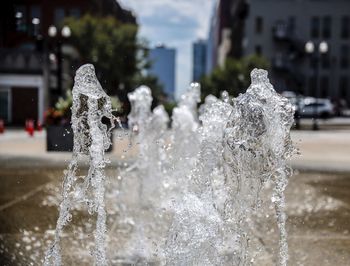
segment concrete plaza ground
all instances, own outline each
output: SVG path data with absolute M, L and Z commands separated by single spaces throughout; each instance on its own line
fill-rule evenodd
M 293 130 L 291 135 L 296 147 L 299 149 L 300 154 L 295 156 L 291 161 L 291 165 L 296 169 L 320 172 L 350 172 L 350 125 L 339 129 L 333 129 L 329 126 L 320 131 L 301 130 L 299 131 Z M 71 153 L 65 152 L 46 152 L 46 131 L 36 132 L 32 138 L 23 130 L 9 130 L 0 136 L 0 164 L 7 165 L 14 163 L 19 166 L 22 165 L 37 165 L 44 162 L 49 166 L 55 166 L 62 165 L 64 168 L 71 157 Z M 114 132 L 114 148 L 112 152 L 107 154 L 111 161 L 117 164 L 131 159 L 136 153 L 134 146 L 130 148 L 128 138 L 123 131 L 119 130 Z M 308 128 L 310 124 L 304 124 L 303 128 Z
M 328 127 L 323 130 L 315 132 L 305 130 L 292 132 L 292 137 L 301 153 L 290 161 L 297 171 L 291 179 L 286 192 L 287 202 L 288 226 L 290 253 L 289 265 L 348 265 L 350 258 L 350 131 L 344 127 L 338 129 Z M 43 257 L 44 251 L 50 242 L 57 217 L 57 210 L 63 170 L 70 159 L 71 153 L 50 153 L 45 151 L 45 132 L 37 133 L 32 139 L 23 131 L 8 131 L 0 137 L 0 265 L 38 265 Z M 91 227 L 94 219 L 87 217 L 85 212 L 77 210 L 74 215 L 81 218 L 75 220 L 63 239 L 63 251 L 65 265 L 92 265 L 90 254 Z M 262 256 L 256 260 L 255 265 L 274 265 L 276 256 L 276 227 L 273 212 L 266 206 L 265 220 L 260 225 L 259 232 L 264 247 L 261 252 Z M 115 132 L 114 144 L 116 148 L 109 155 L 113 166 L 126 164 L 134 156 L 136 151 L 128 147 L 128 140 L 122 132 Z M 119 237 L 121 230 L 116 223 L 118 216 L 114 202 L 107 199 L 109 238 L 109 246 L 108 253 L 110 258 L 116 258 L 116 248 L 121 240 Z M 108 173 L 110 183 L 117 179 L 118 171 L 111 169 Z M 118 265 L 112 261 L 112 265 Z

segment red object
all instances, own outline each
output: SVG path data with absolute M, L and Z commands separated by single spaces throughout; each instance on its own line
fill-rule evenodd
M 35 131 L 34 125 L 34 121 L 31 119 L 27 119 L 26 122 L 26 127 L 25 129 L 31 137 L 32 136 L 34 135 L 34 129 Z
M 38 132 L 42 131 L 42 126 L 40 122 L 41 121 L 37 121 L 37 128 L 36 126 L 37 131 L 40 131 Z
M 2 119 L 0 119 L 0 134 L 4 133 L 5 129 L 4 120 Z

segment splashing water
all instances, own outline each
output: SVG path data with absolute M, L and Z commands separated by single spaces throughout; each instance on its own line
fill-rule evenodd
M 181 98 L 178 106 L 173 110 L 171 126 L 168 130 L 169 118 L 162 105 L 151 110 L 152 97 L 150 88 L 143 85 L 128 95 L 131 105 L 131 112 L 128 117 L 133 139 L 139 151 L 133 165 L 120 173 L 123 177 L 119 190 L 125 194 L 137 195 L 138 199 L 132 205 L 121 197 L 116 204 L 125 204 L 123 220 L 133 221 L 127 243 L 119 243 L 118 256 L 135 265 L 148 265 L 153 263 L 161 265 L 250 265 L 253 258 L 251 240 L 255 237 L 254 224 L 255 215 L 261 208 L 262 192 L 266 183 L 274 183 L 271 200 L 275 207 L 279 237 L 279 265 L 287 265 L 288 253 L 284 192 L 291 172 L 285 161 L 295 152 L 289 134 L 293 121 L 293 108 L 290 102 L 275 92 L 264 70 L 254 69 L 251 74 L 252 83 L 246 92 L 231 101 L 227 92 L 223 92 L 220 99 L 209 94 L 197 112 L 197 106 L 200 101 L 200 84 L 193 83 Z M 54 243 L 48 252 L 45 260 L 48 265 L 52 258 L 57 266 L 61 264 L 59 240 L 63 227 L 71 220 L 70 210 L 73 199 L 87 202 L 91 212 L 97 211 L 97 218 L 95 264 L 100 265 L 108 264 L 105 252 L 106 215 L 104 208 L 104 151 L 109 145 L 109 131 L 101 122 L 102 115 L 112 119 L 110 101 L 98 83 L 91 64 L 78 69 L 73 92 L 72 124 L 74 132 L 74 148 L 73 159 L 67 170 L 63 190 L 63 195 Z M 78 167 L 78 156 L 89 155 L 90 168 L 82 186 L 76 186 L 76 171 Z M 127 185 L 133 177 L 137 184 Z
M 131 104 L 131 111 L 128 117 L 129 126 L 132 130 L 133 140 L 139 150 L 139 154 L 132 166 L 120 174 L 129 179 L 135 176 L 138 182 L 137 200 L 137 204 L 129 211 L 136 214 L 128 218 L 128 210 L 124 214 L 124 219 L 129 220 L 136 221 L 134 230 L 129 236 L 127 253 L 132 252 L 133 256 L 139 261 L 145 262 L 151 260 L 152 254 L 152 243 L 155 240 L 147 235 L 148 228 L 154 227 L 157 222 L 153 220 L 149 221 L 143 217 L 145 212 L 158 213 L 160 208 L 159 202 L 165 193 L 163 189 L 163 180 L 165 168 L 164 165 L 167 159 L 164 148 L 166 140 L 166 133 L 169 121 L 169 117 L 162 105 L 157 106 L 152 112 L 151 109 L 152 97 L 150 88 L 143 85 L 127 95 Z
M 104 199 L 105 188 L 104 183 L 105 179 L 104 170 L 107 161 L 104 157 L 104 152 L 111 145 L 110 138 L 110 130 L 101 121 L 102 117 L 106 117 L 110 119 L 111 125 L 114 125 L 110 98 L 106 95 L 96 77 L 93 65 L 88 64 L 82 66 L 77 70 L 75 78 L 75 83 L 73 88 L 72 127 L 74 134 L 74 146 L 72 159 L 66 171 L 63 186 L 63 199 L 60 205 L 59 217 L 57 221 L 54 242 L 46 254 L 44 265 L 62 265 L 61 255 L 60 238 L 64 227 L 69 223 L 72 218 L 71 211 L 72 204 L 76 201 L 84 201 L 88 206 L 90 214 L 97 212 L 96 230 L 94 234 L 95 240 L 95 247 L 94 256 L 96 265 L 107 265 L 107 260 L 105 251 L 106 245 L 106 215 Z M 81 178 L 76 175 L 78 168 L 78 160 L 83 158 L 84 156 L 88 156 L 89 168 L 87 175 L 83 178 L 83 183 L 78 184 L 78 179 Z
M 223 248 L 225 235 L 225 223 L 217 209 L 220 199 L 215 198 L 214 192 L 217 188 L 213 184 L 220 170 L 222 146 L 222 133 L 228 118 L 232 110 L 232 106 L 210 96 L 211 101 L 206 101 L 205 105 L 201 107 L 202 113 L 199 118 L 203 125 L 195 131 L 198 142 L 198 149 L 194 155 L 195 160 L 185 178 L 187 182 L 182 182 L 181 187 L 183 190 L 182 194 L 173 205 L 174 215 L 169 231 L 166 248 L 166 265 L 224 265 L 226 260 Z M 181 169 L 187 166 L 182 164 Z M 183 183 L 188 186 L 183 188 Z
M 241 251 L 247 244 L 248 237 L 247 233 L 249 225 L 245 223 L 249 217 L 259 206 L 259 194 L 264 184 L 271 179 L 275 184 L 272 200 L 275 205 L 278 225 L 280 232 L 280 246 L 279 261 L 280 265 L 286 265 L 288 257 L 288 250 L 285 225 L 286 217 L 284 210 L 284 190 L 291 172 L 285 161 L 295 152 L 291 141 L 289 132 L 293 122 L 294 111 L 290 102 L 275 92 L 267 77 L 267 71 L 254 69 L 251 74 L 252 83 L 245 94 L 241 95 L 234 100 L 234 108 L 224 132 L 224 148 L 225 174 L 230 192 L 230 198 L 226 205 L 225 215 L 229 220 L 238 219 L 237 229 L 241 237 L 240 241 Z
M 197 110 L 197 105 L 200 101 L 200 85 L 197 83 L 192 83 L 186 92 L 182 95 L 178 107 L 173 108 L 172 119 L 172 130 L 170 133 L 171 145 L 171 149 L 169 149 L 169 160 L 173 170 L 171 174 L 171 180 L 184 185 L 179 189 L 184 191 L 187 187 L 185 184 L 187 180 L 186 176 L 193 166 L 195 162 L 196 156 L 199 150 L 199 140 L 197 132 L 199 125 Z

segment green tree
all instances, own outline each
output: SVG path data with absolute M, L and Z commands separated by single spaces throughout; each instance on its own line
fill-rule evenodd
M 201 81 L 202 89 L 202 96 L 203 98 L 210 94 L 212 94 L 218 97 L 220 96 L 221 91 L 225 90 L 229 92 L 230 95 L 236 96 L 240 93 L 244 91 L 249 86 L 250 82 L 250 73 L 252 69 L 257 68 L 261 68 L 268 69 L 269 65 L 266 59 L 260 56 L 252 55 L 239 59 L 227 58 L 223 67 L 216 67 L 211 74 L 203 77 Z
M 144 72 L 150 65 L 147 58 L 148 50 L 145 41 L 141 41 L 137 39 L 138 25 L 121 23 L 113 17 L 95 17 L 90 15 L 86 15 L 80 19 L 69 18 L 64 22 L 71 28 L 72 34 L 70 41 L 72 45 L 76 48 L 80 56 L 80 60 L 79 64 L 86 63 L 94 63 L 97 74 L 103 88 L 111 95 L 117 95 L 122 102 L 127 102 L 127 93 L 131 91 L 137 86 L 143 83 L 150 86 L 153 91 L 155 98 L 159 97 L 161 90 L 156 78 L 145 75 Z M 128 111 L 128 103 L 127 105 L 125 111 Z

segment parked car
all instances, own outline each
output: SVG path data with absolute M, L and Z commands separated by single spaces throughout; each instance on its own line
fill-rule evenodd
M 327 118 L 333 117 L 335 114 L 334 106 L 329 99 L 321 99 L 309 98 L 305 98 L 303 102 L 300 105 L 300 111 L 299 113 L 300 117 L 317 117 L 326 119 Z

